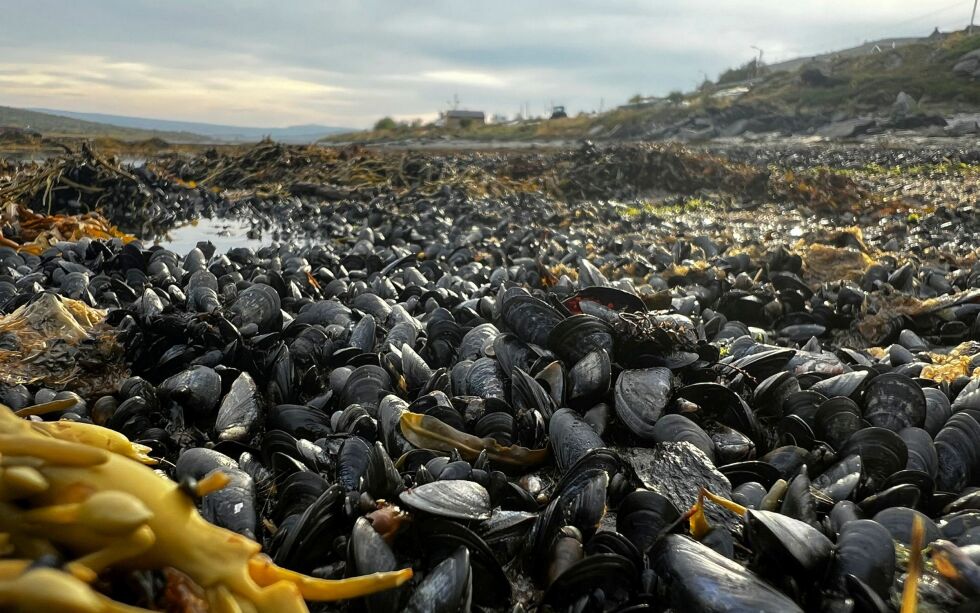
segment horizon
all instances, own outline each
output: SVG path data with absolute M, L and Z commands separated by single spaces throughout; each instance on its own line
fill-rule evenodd
M 494 5 L 495 11 L 441 1 L 418 7 L 376 1 L 330 7 L 306 0 L 284 6 L 219 0 L 200 7 L 180 1 L 162 6 L 143 1 L 66 6 L 43 0 L 7 8 L 9 31 L 0 26 L 0 105 L 256 128 L 272 128 L 311 124 L 357 129 L 370 127 L 380 117 L 432 120 L 458 96 L 459 107 L 512 117 L 526 104 L 532 116 L 545 114 L 552 105 L 564 105 L 571 114 L 611 109 L 635 95 L 664 95 L 673 90 L 692 91 L 701 81 L 752 59 L 761 48 L 766 64 L 837 50 L 883 38 L 926 36 L 937 27 L 944 31 L 963 28 L 973 4 L 962 1 L 927 10 L 919 2 L 804 2 L 789 6 L 770 0 L 722 3 L 664 1 L 652 6 L 633 0 L 600 3 L 547 1 L 528 6 L 511 1 Z M 52 10 L 66 17 L 52 23 Z

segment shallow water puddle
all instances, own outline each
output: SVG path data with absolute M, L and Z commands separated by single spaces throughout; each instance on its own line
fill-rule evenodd
M 160 245 L 178 254 L 185 254 L 195 247 L 200 241 L 209 241 L 214 244 L 218 253 L 222 253 L 233 247 L 251 247 L 257 250 L 262 244 L 262 240 L 247 236 L 251 226 L 243 220 L 223 218 L 200 218 L 186 225 L 172 229 L 165 235 L 154 240 L 154 244 Z

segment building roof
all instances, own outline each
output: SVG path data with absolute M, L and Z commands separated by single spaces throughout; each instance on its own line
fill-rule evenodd
M 480 111 L 456 110 L 449 110 L 446 114 L 446 118 L 467 119 L 483 119 L 485 116 L 484 112 Z

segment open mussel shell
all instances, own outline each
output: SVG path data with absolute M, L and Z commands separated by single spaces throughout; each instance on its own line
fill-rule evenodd
M 790 613 L 802 613 L 802 609 L 792 600 L 760 577 L 740 564 L 683 535 L 671 534 L 658 541 L 651 552 L 653 566 L 661 580 L 660 590 L 667 602 L 678 610 L 721 611 L 780 611 Z
M 465 520 L 484 520 L 490 518 L 490 498 L 486 489 L 478 483 L 461 480 L 445 480 L 424 484 L 401 492 L 399 498 L 404 505 L 416 510 L 442 517 Z
M 228 394 L 223 398 L 218 410 L 215 422 L 215 430 L 220 440 L 239 441 L 247 439 L 255 430 L 261 421 L 262 406 L 255 382 L 247 372 L 242 372 L 234 381 Z
M 925 423 L 926 413 L 926 400 L 922 390 L 910 377 L 896 373 L 886 373 L 873 378 L 865 389 L 863 398 L 865 419 L 873 426 L 886 428 L 896 432 L 909 427 L 920 427 Z
M 646 307 L 641 298 L 635 294 L 619 289 L 611 287 L 593 286 L 583 288 L 562 302 L 563 306 L 573 314 L 588 313 L 590 308 L 589 302 L 602 308 L 617 312 L 646 312 Z

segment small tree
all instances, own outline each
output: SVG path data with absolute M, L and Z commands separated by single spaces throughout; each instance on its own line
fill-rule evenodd
M 678 90 L 674 90 L 669 93 L 666 98 L 670 102 L 676 104 L 684 100 L 684 94 Z
M 637 104 L 641 102 L 642 102 L 643 98 L 642 94 L 638 93 L 637 93 L 630 98 L 628 102 L 631 104 Z
M 373 129 L 379 131 L 384 130 L 391 130 L 396 129 L 397 125 L 394 119 L 390 117 L 384 117 L 376 122 Z

